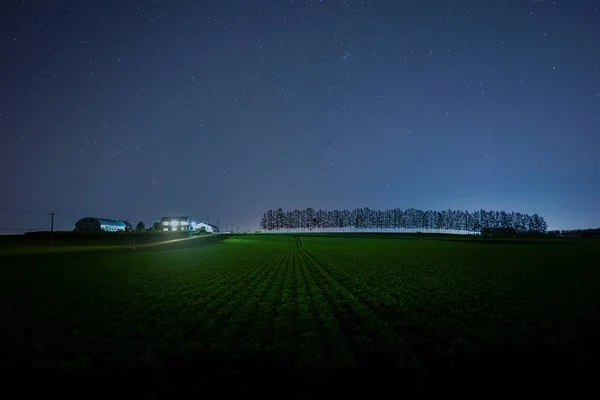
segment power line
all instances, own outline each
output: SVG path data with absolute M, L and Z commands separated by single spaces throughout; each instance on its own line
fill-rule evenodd
M 1 208 L 0 206 L 0 212 L 10 212 L 19 213 L 34 214 L 38 214 L 49 215 L 49 212 L 45 211 L 33 210 L 18 209 L 8 208 Z M 66 216 L 70 216 L 72 217 L 76 215 L 69 213 L 61 213 L 61 215 Z
M 0 208 L 0 211 L 7 212 L 17 212 L 22 213 L 41 214 L 46 214 L 46 212 L 30 210 L 13 209 L 9 208 Z

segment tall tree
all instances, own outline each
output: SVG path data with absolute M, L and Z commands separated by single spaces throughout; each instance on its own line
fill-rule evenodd
M 275 212 L 275 229 L 278 230 L 282 230 L 286 225 L 286 221 L 285 214 L 282 208 L 280 206 Z
M 547 222 L 537 214 L 530 215 L 521 213 L 490 210 L 477 210 L 473 212 L 447 209 L 442 211 L 422 210 L 411 208 L 404 210 L 397 208 L 382 210 L 370 209 L 366 207 L 349 210 L 315 210 L 311 208 L 289 211 L 285 211 L 280 207 L 274 210 L 269 210 L 262 215 L 260 223 L 261 229 L 269 231 L 294 230 L 310 231 L 314 230 L 320 231 L 333 229 L 339 231 L 355 230 L 394 231 L 428 231 L 435 230 L 439 233 L 448 231 L 465 233 L 474 232 L 484 232 L 488 234 L 506 234 L 510 232 L 518 234 L 541 234 L 547 232 Z
M 314 228 L 315 212 L 313 208 L 308 208 L 306 209 L 305 218 L 305 224 L 307 229 L 311 230 Z

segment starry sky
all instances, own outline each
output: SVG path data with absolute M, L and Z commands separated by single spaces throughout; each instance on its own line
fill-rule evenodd
M 495 209 L 544 215 L 550 229 L 600 227 L 600 0 L 220 0 L 24 1 L 3 0 L 0 22 L 0 230 L 49 228 L 49 212 L 56 212 L 55 228 L 71 230 L 78 219 L 87 216 L 113 217 L 148 223 L 163 216 L 183 215 L 256 230 L 263 212 L 271 208 L 344 208 Z

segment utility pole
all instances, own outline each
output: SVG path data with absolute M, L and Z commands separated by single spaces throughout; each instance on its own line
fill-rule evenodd
M 51 250 L 53 250 L 54 246 L 54 216 L 59 214 L 52 212 L 47 215 L 51 215 Z

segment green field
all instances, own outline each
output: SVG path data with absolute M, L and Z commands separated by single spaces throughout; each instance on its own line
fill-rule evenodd
M 148 246 L 154 243 L 174 240 L 191 237 L 188 233 L 180 232 L 157 233 L 133 232 L 126 233 L 120 232 L 95 232 L 85 233 L 66 231 L 56 232 L 52 241 L 50 232 L 35 232 L 22 235 L 12 235 L 0 236 L 0 257 L 8 255 L 42 253 L 84 251 L 113 249 L 117 250 L 126 247 L 133 247 Z M 196 237 L 201 235 L 193 235 Z
M 0 258 L 0 365 L 4 375 L 48 380 L 44 390 L 85 390 L 85 396 L 107 389 L 137 395 L 181 395 L 248 390 L 257 390 L 286 397 L 321 394 L 333 397 L 364 390 L 372 394 L 380 391 L 397 395 L 411 389 L 425 390 L 454 388 L 505 387 L 569 385 L 582 389 L 595 369 L 600 351 L 600 242 L 582 240 L 496 240 L 368 234 L 363 237 L 257 235 L 231 236 L 223 240 L 189 241 L 186 248 L 152 248 L 143 252 L 113 251 L 7 255 Z

